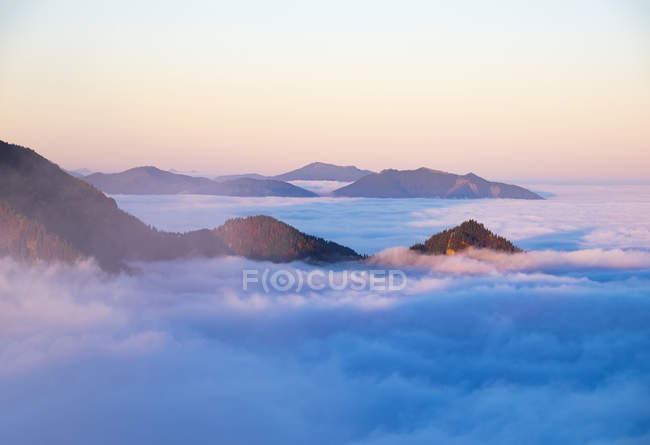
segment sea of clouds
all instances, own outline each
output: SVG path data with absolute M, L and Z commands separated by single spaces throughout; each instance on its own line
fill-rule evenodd
M 322 235 L 344 234 L 342 221 L 353 232 L 349 239 L 377 254 L 365 264 L 314 265 L 296 262 L 287 265 L 255 262 L 235 257 L 140 264 L 135 275 L 106 275 L 92 261 L 70 266 L 24 265 L 0 259 L 0 443 L 23 444 L 149 443 L 304 444 L 644 444 L 650 441 L 650 250 L 644 235 L 648 229 L 650 193 L 628 195 L 617 189 L 599 199 L 600 189 L 557 188 L 542 212 L 532 202 L 403 200 L 392 207 L 367 200 L 318 198 L 318 202 L 271 199 L 226 200 L 208 197 L 117 197 L 121 206 L 152 223 L 166 222 L 168 228 L 216 225 L 234 214 L 272 213 L 306 231 Z M 400 268 L 407 275 L 407 286 L 399 291 L 308 289 L 295 293 L 242 288 L 242 270 L 258 268 L 306 273 L 317 270 L 342 274 L 348 269 Z M 403 248 L 412 238 L 461 221 L 467 214 L 516 236 L 522 246 L 528 241 L 541 248 L 516 255 L 477 251 L 451 257 L 421 257 Z M 376 216 L 368 225 L 375 238 L 357 230 L 369 213 Z M 389 232 L 396 227 L 406 242 L 396 243 Z M 632 207 L 638 218 L 615 213 Z M 637 230 L 640 235 L 634 247 L 627 241 Z M 512 223 L 505 212 L 514 212 L 521 224 Z M 575 234 L 575 248 L 569 248 L 569 234 Z M 211 215 L 216 224 L 202 224 Z M 612 232 L 624 236 L 593 236 Z M 319 221 L 311 231 L 308 222 Z M 382 219 L 390 229 L 380 229 Z
M 246 198 L 192 195 L 160 195 L 156 196 L 122 195 L 114 196 L 120 207 L 159 228 L 174 231 L 185 231 L 219 226 L 229 218 L 259 214 L 271 215 L 296 227 L 300 230 L 335 241 L 367 254 L 373 254 L 389 247 L 406 246 L 422 241 L 437 231 L 454 226 L 469 218 L 477 219 L 493 231 L 515 242 L 526 250 L 573 250 L 592 248 L 650 249 L 650 186 L 573 186 L 539 185 L 531 187 L 551 196 L 545 200 L 515 200 L 368 199 L 322 197 L 318 198 Z

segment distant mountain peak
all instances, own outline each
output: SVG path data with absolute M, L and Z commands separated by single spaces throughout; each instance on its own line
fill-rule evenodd
M 353 183 L 333 191 L 333 196 L 381 198 L 438 198 L 461 199 L 496 198 L 527 199 L 544 199 L 528 189 L 514 185 L 488 181 L 472 173 L 460 175 L 422 167 L 415 170 L 406 170 L 386 169 L 378 173 L 366 175 Z
M 149 174 L 159 175 L 164 174 L 171 173 L 169 174 L 174 174 L 174 173 L 164 170 L 154 166 L 149 165 L 147 166 L 140 166 L 129 169 L 124 172 L 145 172 Z
M 356 166 L 352 165 L 340 165 L 329 163 L 318 161 L 307 164 L 303 167 L 301 168 L 310 167 L 332 167 L 337 168 L 354 169 L 358 169 Z
M 470 219 L 453 228 L 445 230 L 433 235 L 422 244 L 415 244 L 409 248 L 412 250 L 430 254 L 451 255 L 471 247 L 476 248 L 484 248 L 511 253 L 521 252 L 521 250 L 510 241 L 493 233 L 482 224 L 475 220 Z
M 362 170 L 354 166 L 342 166 L 321 162 L 313 162 L 295 170 L 273 177 L 284 181 L 301 180 L 327 180 L 345 182 L 351 182 L 374 172 L 367 170 Z

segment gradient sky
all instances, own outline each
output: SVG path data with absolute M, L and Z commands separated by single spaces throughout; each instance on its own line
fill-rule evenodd
M 500 2 L 372 1 L 191 1 L 185 2 L 139 1 L 0 1 L 0 139 L 31 147 L 64 167 L 115 171 L 139 165 L 202 171 L 278 173 L 315 160 L 375 169 L 428 167 L 462 173 L 471 171 L 491 179 L 617 181 L 650 180 L 650 7 L 643 1 Z

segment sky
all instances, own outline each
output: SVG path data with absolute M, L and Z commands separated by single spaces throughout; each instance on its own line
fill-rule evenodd
M 517 2 L 365 1 L 292 2 L 288 1 L 190 1 L 181 3 L 168 1 L 0 1 L 0 139 L 32 148 L 66 168 L 117 171 L 140 165 L 221 173 L 279 173 L 316 160 L 371 169 L 428 167 L 459 173 L 473 172 L 493 180 L 632 182 L 647 181 L 650 162 L 650 6 L 639 0 Z

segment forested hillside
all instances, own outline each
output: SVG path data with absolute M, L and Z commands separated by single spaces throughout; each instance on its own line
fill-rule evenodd
M 410 249 L 425 253 L 436 254 L 452 254 L 470 247 L 479 248 L 485 248 L 512 253 L 522 251 L 518 247 L 503 237 L 494 234 L 490 231 L 482 224 L 474 220 L 469 220 L 451 229 L 445 230 L 432 236 L 422 244 L 414 244 Z

